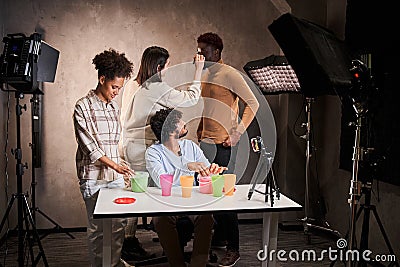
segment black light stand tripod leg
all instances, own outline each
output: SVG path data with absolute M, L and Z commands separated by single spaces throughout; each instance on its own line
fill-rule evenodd
M 357 222 L 359 219 L 365 208 L 364 205 L 360 205 L 360 206 L 356 214 L 355 218 L 355 222 Z M 347 240 L 349 236 L 349 232 L 348 230 L 343 238 Z M 330 265 L 331 267 L 335 264 L 337 260 L 333 260 Z M 354 238 L 354 243 L 357 243 L 357 241 L 355 237 Z M 346 267 L 346 262 L 344 262 L 343 263 Z M 363 241 L 361 240 L 360 242 L 362 243 Z M 364 218 L 365 220 L 365 217 Z
M 392 247 L 388 237 L 385 231 L 382 223 L 379 216 L 378 215 L 376 208 L 374 205 L 370 206 L 370 207 L 372 210 L 375 218 L 377 222 L 380 229 L 382 235 L 388 248 L 391 255 L 395 255 L 394 251 Z M 396 258 L 396 261 L 391 263 L 389 266 L 395 266 L 399 267 L 399 264 Z
M 70 237 L 71 239 L 75 239 L 75 236 L 74 236 L 70 233 L 67 231 L 60 225 L 47 215 L 43 212 L 37 207 L 35 209 L 34 207 L 34 212 L 37 212 L 49 221 L 55 225 L 53 229 L 58 232 L 60 232 L 64 233 Z M 45 238 L 46 236 L 50 234 L 50 232 L 47 232 L 41 236 L 41 239 Z
M 364 251 L 368 249 L 369 232 L 369 228 L 370 224 L 369 223 L 371 211 L 377 223 L 383 238 L 388 249 L 391 255 L 395 255 L 392 247 L 379 216 L 375 205 L 371 205 L 371 199 L 372 181 L 364 187 L 365 195 L 365 202 L 362 206 L 364 211 L 364 220 L 362 226 L 361 238 L 360 245 L 360 251 Z M 390 266 L 399 266 L 397 259 L 388 265 Z M 366 266 L 366 262 L 364 261 L 362 266 Z
M 32 237 L 31 239 L 31 234 L 32 230 L 30 229 L 30 225 L 28 217 L 28 213 L 25 206 L 24 205 L 23 214 L 23 218 L 25 225 L 25 239 L 24 237 L 25 243 L 24 241 L 25 247 L 27 247 L 28 248 L 31 260 L 32 266 L 35 266 L 35 258 L 33 249 L 34 245 L 34 241 Z M 25 199 L 25 196 L 24 197 Z
M 22 193 L 18 194 L 13 194 L 2 220 L 0 226 L 0 233 L 3 228 L 11 210 L 13 204 L 16 198 L 18 204 L 21 205 L 20 210 L 21 214 L 18 215 L 18 221 L 19 223 L 17 227 L 18 233 L 18 261 L 20 267 L 25 266 L 25 261 L 24 257 L 25 253 L 25 245 L 29 246 L 28 247 L 32 263 L 32 266 L 36 266 L 42 257 L 43 258 L 43 262 L 46 267 L 48 267 L 48 263 L 38 234 L 36 229 L 28 203 L 27 199 L 25 194 Z M 35 260 L 33 248 L 36 240 L 39 248 L 39 253 Z M 30 238 L 31 233 L 34 237 Z M 25 223 L 25 229 L 23 229 L 24 225 Z M 32 228 L 31 230 L 30 225 Z
M 31 252 L 31 256 L 34 257 L 33 254 L 32 245 L 33 247 L 35 240 L 37 243 L 39 248 L 39 252 L 37 256 L 34 260 L 32 264 L 35 267 L 40 260 L 41 257 L 43 259 L 43 263 L 44 263 L 46 267 L 48 267 L 48 263 L 45 255 L 43 247 L 41 243 L 39 235 L 36 228 L 35 223 L 33 220 L 32 214 L 30 210 L 28 202 L 25 195 L 24 196 L 24 204 L 25 204 L 24 208 L 25 218 L 26 230 L 28 234 L 28 242 L 30 246 Z M 32 229 L 29 229 L 29 222 L 32 227 Z M 32 234 L 32 240 L 30 236 L 30 235 Z
M 16 194 L 13 194 L 11 199 L 10 200 L 5 213 L 2 219 L 0 226 L 0 233 L 1 233 L 5 223 L 8 217 L 11 210 L 12 206 L 14 202 L 17 197 Z

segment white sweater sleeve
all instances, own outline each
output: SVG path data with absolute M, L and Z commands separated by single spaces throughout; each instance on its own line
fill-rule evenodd
M 195 105 L 198 101 L 200 97 L 201 91 L 201 82 L 199 81 L 193 81 L 191 85 L 186 88 L 187 89 L 180 90 L 170 87 L 168 94 L 165 99 L 166 99 L 166 105 L 170 107 L 189 107 Z

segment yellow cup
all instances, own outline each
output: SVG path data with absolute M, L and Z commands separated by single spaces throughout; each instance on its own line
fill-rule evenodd
M 224 194 L 227 196 L 231 196 L 233 195 L 236 182 L 236 174 L 223 174 L 224 178 Z
M 182 176 L 180 176 L 180 182 L 182 190 L 182 197 L 186 198 L 190 198 L 191 196 L 194 180 L 194 176 L 186 175 Z

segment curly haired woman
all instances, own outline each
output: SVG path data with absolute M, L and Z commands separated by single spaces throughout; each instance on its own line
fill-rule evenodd
M 130 168 L 120 164 L 118 149 L 118 142 L 120 138 L 121 128 L 119 120 L 119 107 L 113 99 L 117 96 L 125 81 L 132 73 L 132 63 L 126 58 L 124 53 L 119 53 L 111 48 L 95 56 L 92 61 L 98 73 L 98 80 L 97 87 L 89 91 L 87 95 L 81 98 L 76 102 L 73 117 L 76 138 L 78 145 L 76 156 L 76 165 L 80 188 L 86 207 L 88 219 L 88 225 L 87 229 L 89 254 L 91 266 L 102 266 L 103 222 L 99 219 L 93 219 L 93 213 L 99 190 L 104 187 L 113 188 L 118 187 L 123 188 L 125 184 L 123 176 L 127 176 L 133 172 Z M 112 219 L 112 266 L 125 266 L 120 257 L 126 223 L 126 219 Z

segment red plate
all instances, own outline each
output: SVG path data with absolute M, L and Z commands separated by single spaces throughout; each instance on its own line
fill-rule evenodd
M 136 200 L 135 198 L 127 197 L 121 197 L 123 198 L 118 198 L 114 199 L 114 203 L 119 204 L 131 204 L 135 202 Z

